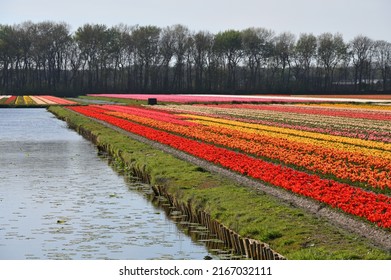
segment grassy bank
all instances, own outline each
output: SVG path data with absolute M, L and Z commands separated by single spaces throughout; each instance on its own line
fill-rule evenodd
M 69 111 L 61 107 L 52 107 L 48 109 L 66 121 L 77 130 L 82 130 L 86 133 L 91 133 L 96 140 L 97 145 L 107 150 L 112 154 L 121 159 L 129 166 L 137 166 L 141 169 L 145 169 L 148 174 L 152 184 L 166 185 L 168 191 L 184 202 L 191 201 L 192 206 L 196 209 L 203 209 L 212 215 L 211 216 L 238 233 L 242 236 L 257 239 L 270 244 L 271 248 L 290 259 L 391 259 L 391 253 L 371 245 L 369 241 L 332 225 L 327 221 L 317 217 L 274 198 L 244 186 L 236 184 L 220 175 L 207 172 L 201 168 L 142 143 L 133 140 L 122 134 L 89 119 Z

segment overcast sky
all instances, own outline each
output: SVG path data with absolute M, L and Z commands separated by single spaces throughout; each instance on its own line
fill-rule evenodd
M 86 23 L 94 23 L 105 24 L 110 27 L 122 23 L 129 25 L 155 25 L 159 27 L 164 27 L 176 24 L 183 24 L 193 31 L 207 30 L 213 33 L 230 29 L 242 30 L 248 27 L 263 27 L 279 33 L 289 31 L 298 36 L 302 33 L 312 33 L 316 35 L 326 32 L 341 33 L 345 41 L 349 41 L 359 34 L 365 35 L 375 40 L 385 40 L 391 43 L 391 0 L 235 0 L 200 0 L 194 1 L 176 0 L 46 0 L 0 0 L 0 24 L 15 24 L 30 20 L 34 22 L 49 20 L 58 22 L 63 21 L 71 25 L 72 31 Z

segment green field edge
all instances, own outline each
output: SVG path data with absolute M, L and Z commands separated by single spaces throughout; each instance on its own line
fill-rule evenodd
M 88 133 L 93 136 L 98 147 L 107 151 L 114 157 L 123 161 L 124 166 L 136 166 L 147 171 L 151 185 L 164 185 L 170 193 L 180 201 L 191 204 L 194 209 L 206 211 L 215 219 L 245 237 L 256 239 L 269 244 L 272 249 L 289 259 L 319 259 L 323 260 L 342 259 L 391 259 L 391 253 L 372 244 L 371 241 L 332 224 L 328 221 L 266 194 L 238 184 L 218 174 L 208 172 L 201 168 L 148 145 L 134 140 L 123 134 L 66 109 L 60 106 L 52 106 L 47 109 L 61 119 L 66 121 L 70 127 L 82 134 Z

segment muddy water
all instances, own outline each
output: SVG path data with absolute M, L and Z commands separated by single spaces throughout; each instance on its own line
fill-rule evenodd
M 96 148 L 44 109 L 0 109 L 0 259 L 201 259 L 210 254 L 202 243 L 195 241 L 185 234 L 169 219 L 163 210 L 154 206 L 138 188 L 137 183 L 129 184 L 108 165 L 107 159 L 98 156 Z

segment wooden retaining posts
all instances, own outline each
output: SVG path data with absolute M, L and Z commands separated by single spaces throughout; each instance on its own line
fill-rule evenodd
M 168 193 L 167 193 L 165 188 L 161 186 L 152 186 L 155 195 L 166 197 L 170 204 L 183 214 L 187 216 L 187 220 L 192 223 L 198 223 L 206 227 L 210 233 L 214 234 L 218 239 L 222 240 L 227 247 L 232 248 L 234 253 L 250 259 L 259 260 L 285 260 L 286 258 L 270 248 L 269 245 L 258 240 L 243 237 L 238 234 L 224 225 L 213 219 L 210 216 L 207 212 L 200 210 L 195 212 L 189 203 L 180 203 L 175 197 Z

